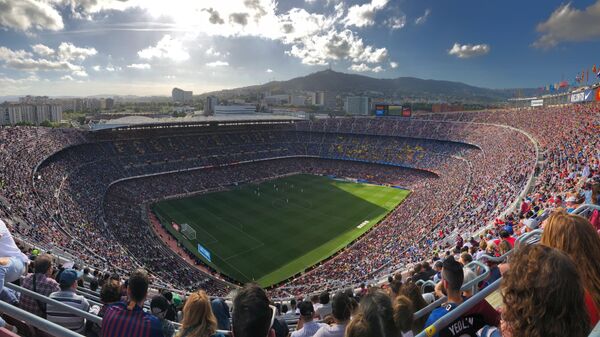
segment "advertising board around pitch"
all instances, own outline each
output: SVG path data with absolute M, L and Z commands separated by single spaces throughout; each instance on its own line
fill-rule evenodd
M 198 251 L 199 253 L 210 262 L 212 262 L 211 257 L 211 253 L 205 248 L 200 244 L 197 245 Z

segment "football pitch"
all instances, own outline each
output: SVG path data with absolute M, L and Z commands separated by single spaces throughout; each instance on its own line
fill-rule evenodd
M 264 287 L 275 284 L 300 272 L 339 251 L 374 225 L 408 196 L 410 191 L 389 187 L 336 180 L 328 177 L 301 174 L 267 181 L 259 184 L 247 184 L 224 191 L 210 193 L 181 199 L 167 200 L 153 204 L 151 208 L 165 226 L 183 244 L 205 262 L 221 272 L 243 283 L 253 281 Z M 186 223 L 196 230 L 196 240 L 190 240 L 173 228 L 172 222 L 181 225 Z M 198 243 L 210 253 L 211 262 L 199 253 Z

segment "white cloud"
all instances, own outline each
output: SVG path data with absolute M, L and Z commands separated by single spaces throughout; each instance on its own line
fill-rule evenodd
M 93 70 L 99 72 L 101 70 L 101 66 L 100 65 L 96 65 L 92 67 Z
M 485 44 L 479 44 L 475 45 L 471 44 L 462 45 L 458 43 L 455 43 L 452 48 L 448 52 L 448 54 L 456 56 L 460 58 L 468 58 L 480 56 L 484 55 L 489 53 L 490 49 L 489 45 Z
M 4 47 L 0 47 L 0 61 L 4 62 L 8 67 L 25 71 L 47 71 L 52 70 L 75 71 L 82 70 L 82 67 L 63 60 L 56 60 L 40 58 L 34 59 L 32 54 L 23 50 L 14 50 Z
M 113 72 L 122 70 L 122 68 L 117 66 L 113 66 L 112 64 L 108 64 L 105 69 L 105 70 L 109 72 Z
M 74 79 L 74 78 L 68 75 L 64 75 L 66 76 L 62 76 L 61 79 L 67 81 L 73 81 Z
M 304 64 L 315 65 L 326 65 L 331 60 L 350 60 L 354 62 L 358 62 L 377 63 L 382 62 L 387 58 L 388 53 L 386 48 L 375 48 L 369 45 L 365 45 L 360 37 L 347 29 L 341 32 L 334 30 L 329 31 L 326 35 L 316 35 L 306 39 L 297 45 L 293 45 L 288 54 L 300 58 Z
M 34 52 L 35 53 L 41 56 L 49 56 L 54 54 L 55 52 L 53 49 L 48 47 L 48 46 L 41 44 L 35 44 L 37 45 L 32 45 L 31 47 Z
M 74 76 L 81 77 L 88 77 L 88 75 L 86 71 L 82 69 L 81 70 L 77 70 L 73 71 L 72 75 Z
M 82 61 L 89 57 L 97 54 L 97 50 L 94 48 L 90 48 L 78 47 L 68 42 L 62 42 L 58 48 L 58 54 L 59 58 L 65 61 L 69 61 L 76 60 Z
M 346 27 L 354 26 L 359 28 L 374 25 L 376 13 L 387 5 L 388 0 L 373 0 L 369 3 L 358 5 L 354 5 L 349 8 L 347 16 L 345 17 L 343 21 Z
M 273 73 L 274 71 L 273 70 L 269 68 L 269 69 L 266 70 L 267 73 Z
M 142 70 L 144 70 L 151 69 L 151 65 L 146 63 L 142 63 L 144 64 L 133 64 L 127 65 L 127 68 Z
M 210 67 L 214 67 L 229 66 L 229 63 L 225 61 L 216 61 L 212 62 L 206 63 L 206 66 Z
M 211 47 L 205 51 L 206 55 L 210 56 L 217 57 L 221 56 L 221 53 L 217 51 L 212 47 Z
M 53 7 L 45 1 L 31 0 L 0 0 L 0 26 L 20 31 L 29 31 L 34 29 L 41 30 L 50 30 L 55 31 L 63 29 L 64 25 L 60 13 Z
M 164 35 L 162 39 L 158 41 L 156 45 L 146 48 L 142 50 L 138 51 L 138 56 L 143 59 L 169 59 L 178 62 L 188 60 L 190 56 L 186 49 L 183 45 L 183 41 L 172 38 L 169 34 Z
M 415 24 L 418 25 L 424 24 L 427 20 L 431 12 L 431 10 L 430 9 L 426 9 L 423 15 L 419 17 L 415 20 Z
M 600 39 L 600 0 L 583 10 L 573 8 L 570 2 L 557 8 L 546 21 L 538 24 L 536 30 L 543 35 L 532 44 L 537 48 L 552 48 L 562 42 L 574 42 L 594 40 Z
M 385 21 L 386 26 L 393 30 L 396 30 L 404 28 L 406 24 L 406 18 L 405 14 L 397 17 L 391 17 L 386 20 Z
M 382 71 L 384 70 L 381 66 L 371 67 L 364 63 L 360 63 L 362 64 L 353 64 L 347 69 L 357 72 L 373 72 L 377 73 Z
M 398 63 L 393 61 L 391 63 L 390 61 L 390 66 L 392 69 L 396 69 L 398 67 Z

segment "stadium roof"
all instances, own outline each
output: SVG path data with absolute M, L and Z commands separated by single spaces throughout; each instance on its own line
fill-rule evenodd
M 262 114 L 224 114 L 222 115 L 209 116 L 197 115 L 192 115 L 184 117 L 163 117 L 155 118 L 143 116 L 129 116 L 108 120 L 102 120 L 96 123 L 90 124 L 90 129 L 94 131 L 132 126 L 176 124 L 198 123 L 207 122 L 223 122 L 246 121 L 250 122 L 255 121 L 280 121 L 301 120 L 305 119 L 296 115 L 284 115 Z

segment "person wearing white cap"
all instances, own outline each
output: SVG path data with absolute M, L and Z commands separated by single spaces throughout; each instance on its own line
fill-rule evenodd
M 0 292 L 2 291 L 5 282 L 12 282 L 20 278 L 26 272 L 29 259 L 17 246 L 9 230 L 4 222 L 0 219 Z

